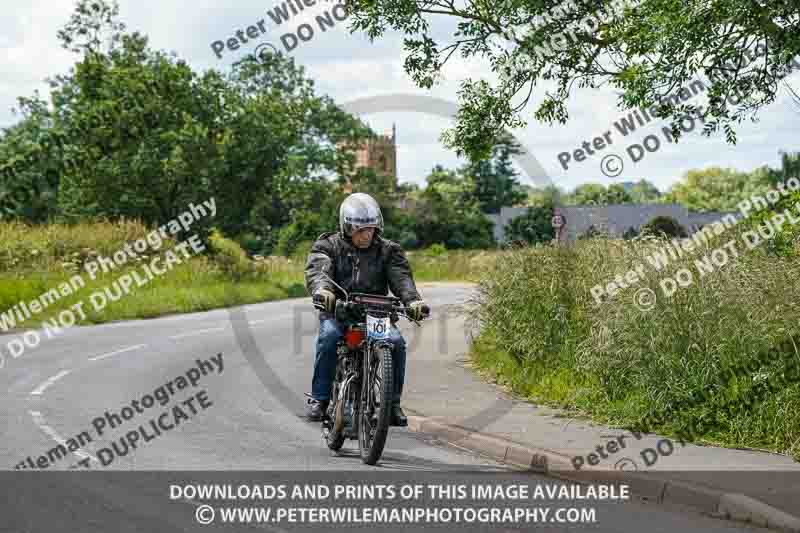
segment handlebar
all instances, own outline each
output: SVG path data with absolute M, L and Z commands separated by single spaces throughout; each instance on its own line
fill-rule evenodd
M 399 298 L 385 296 L 354 293 L 346 299 L 336 301 L 335 317 L 340 318 L 353 317 L 357 311 L 359 315 L 365 314 L 369 310 L 375 311 L 381 313 L 390 313 L 394 322 L 397 321 L 397 315 L 403 316 L 412 322 L 419 323 L 407 315 L 408 307 L 404 306 Z M 430 310 L 429 308 L 422 318 L 424 319 L 430 317 Z

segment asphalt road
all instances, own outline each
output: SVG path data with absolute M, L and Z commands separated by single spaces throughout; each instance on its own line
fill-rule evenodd
M 12 359 L 8 354 L 0 374 L 3 395 L 0 416 L 3 433 L 0 467 L 9 470 L 38 460 L 60 442 L 74 449 L 65 456 L 49 458 L 46 470 L 89 470 L 93 472 L 170 470 L 265 471 L 339 471 L 345 480 L 348 472 L 382 473 L 507 471 L 503 465 L 401 428 L 392 428 L 381 462 L 376 468 L 361 464 L 356 441 L 347 441 L 341 454 L 330 453 L 322 440 L 319 425 L 302 419 L 304 393 L 310 386 L 316 318 L 308 299 L 260 304 L 241 308 L 69 329 Z M 42 523 L 58 524 L 48 531 L 106 531 L 86 526 L 86 513 L 72 512 L 69 519 L 62 517 L 68 499 L 76 505 L 98 498 L 105 503 L 91 520 L 114 519 L 115 531 L 195 531 L 197 526 L 179 503 L 141 490 L 136 513 L 126 507 L 131 494 L 107 478 L 80 478 L 81 482 L 67 483 L 64 472 L 52 489 L 60 498 L 41 500 L 42 487 L 23 472 L 5 472 L 0 516 L 21 518 L 24 506 L 36 504 L 38 523 L 4 520 L 0 531 L 39 531 Z M 608 509 L 591 529 L 601 531 L 709 531 L 754 530 L 746 526 L 643 504 L 631 503 Z M 462 301 L 468 293 L 466 288 L 430 287 L 423 291 L 435 314 L 445 306 Z M 137 446 L 123 455 L 119 438 L 141 425 Z M 409 366 L 424 355 L 427 343 L 410 341 Z M 113 430 L 109 427 L 116 413 L 124 417 L 123 406 L 132 417 Z M 156 389 L 168 390 L 167 383 L 173 388 L 163 407 L 158 402 Z M 179 377 L 196 380 L 183 389 Z M 531 481 L 554 482 L 526 474 Z M 131 408 L 133 399 L 139 402 L 140 413 Z M 221 354 L 222 372 L 213 360 Z M 207 361 L 202 375 L 197 359 Z M 120 501 L 125 499 L 126 511 L 120 513 Z M 0 343 L 4 347 L 11 337 L 2 336 Z M 147 395 L 157 403 L 147 408 Z M 412 371 L 406 385 L 413 387 Z M 84 527 L 68 526 L 69 520 Z M 436 326 L 428 322 L 422 331 Z M 412 337 L 409 325 L 402 328 Z

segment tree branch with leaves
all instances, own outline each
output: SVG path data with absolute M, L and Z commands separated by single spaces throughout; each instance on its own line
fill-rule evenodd
M 792 63 L 800 53 L 800 5 L 794 0 L 772 0 L 764 4 L 754 0 L 505 0 L 467 0 L 458 4 L 450 0 L 345 0 L 352 19 L 351 29 L 375 39 L 392 30 L 405 34 L 405 70 L 421 88 L 430 88 L 439 81 L 445 67 L 457 51 L 466 60 L 488 59 L 493 79 L 462 80 L 459 95 L 461 107 L 455 126 L 444 133 L 443 140 L 459 154 L 479 159 L 486 158 L 504 129 L 524 126 L 531 117 L 546 123 L 565 123 L 569 118 L 567 103 L 574 91 L 608 86 L 622 92 L 617 106 L 624 109 L 657 107 L 657 117 L 669 119 L 677 137 L 680 121 L 690 116 L 702 117 L 707 135 L 723 129 L 728 142 L 736 143 L 734 125 L 757 114 L 760 109 L 774 101 L 779 83 L 792 71 Z M 699 76 L 709 82 L 708 105 L 701 107 L 673 102 L 667 97 Z M 457 28 L 449 38 L 441 40 L 438 20 L 454 19 Z

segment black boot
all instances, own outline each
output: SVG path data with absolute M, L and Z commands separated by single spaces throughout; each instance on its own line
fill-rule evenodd
M 317 400 L 313 398 L 308 398 L 306 406 L 306 414 L 307 418 L 311 421 L 318 421 L 322 420 L 325 414 L 329 402 Z
M 391 426 L 406 427 L 407 425 L 407 418 L 399 404 L 397 404 L 392 406 L 391 412 L 390 423 Z

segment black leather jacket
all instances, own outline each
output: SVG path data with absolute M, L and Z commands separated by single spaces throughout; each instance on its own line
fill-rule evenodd
M 313 245 L 306 264 L 305 273 L 306 288 L 311 295 L 319 288 L 327 288 L 340 297 L 345 297 L 333 284 L 321 275 L 325 273 L 348 292 L 357 292 L 370 294 L 387 295 L 389 290 L 405 304 L 422 299 L 417 291 L 409 263 L 400 245 L 376 235 L 368 249 L 359 249 L 338 233 L 323 233 Z

